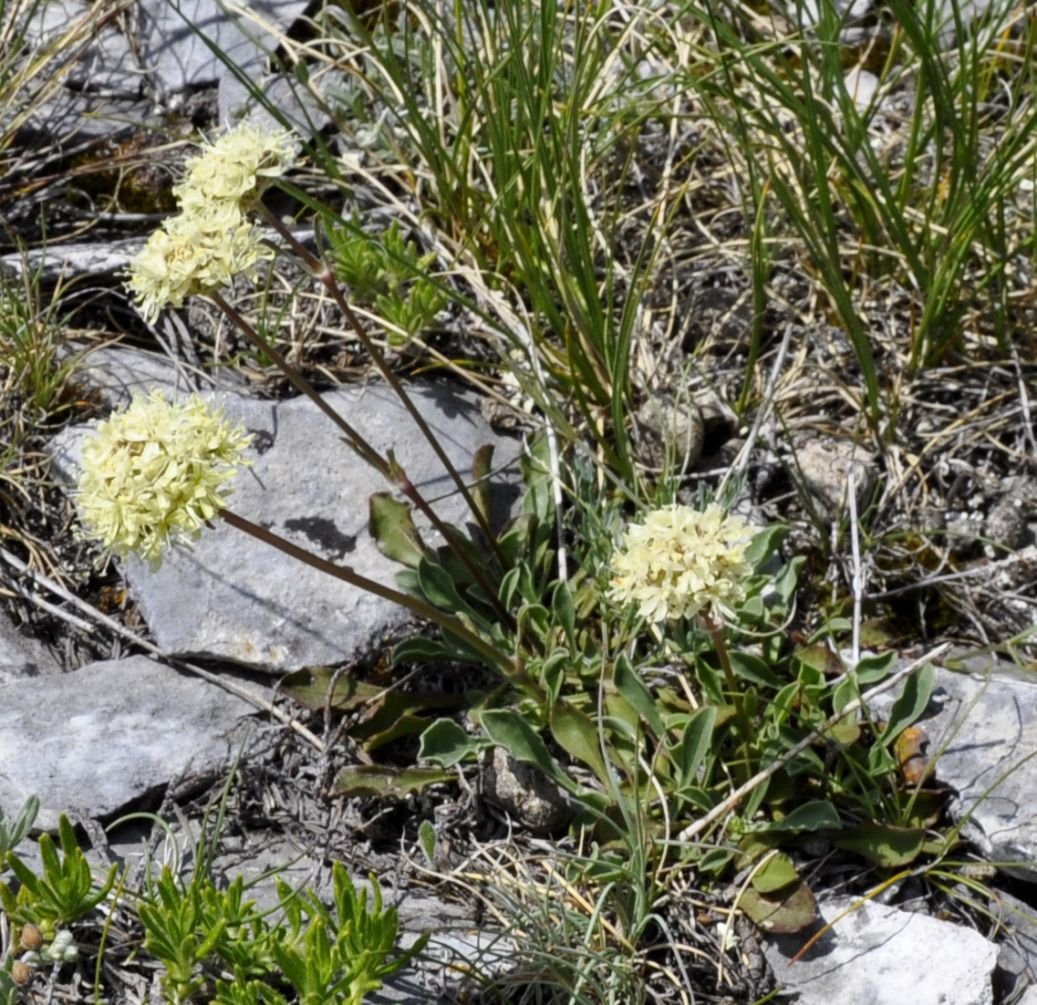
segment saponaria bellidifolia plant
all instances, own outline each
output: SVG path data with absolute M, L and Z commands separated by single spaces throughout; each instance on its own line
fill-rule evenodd
M 248 437 L 197 397 L 172 404 L 153 394 L 103 423 L 85 446 L 77 499 L 84 527 L 113 555 L 139 554 L 156 565 L 170 545 L 194 540 L 216 516 L 302 562 L 402 606 L 441 627 L 446 644 L 439 656 L 481 661 L 501 675 L 506 687 L 472 711 L 485 736 L 476 744 L 452 723 L 440 719 L 424 731 L 421 756 L 447 765 L 476 754 L 487 743 L 504 746 L 512 756 L 537 764 L 584 805 L 592 817 L 612 828 L 617 812 L 633 816 L 645 798 L 666 821 L 715 808 L 729 789 L 732 771 L 747 781 L 759 760 L 791 748 L 789 722 L 808 731 L 859 691 L 838 698 L 826 679 L 790 656 L 779 622 L 791 608 L 798 566 L 795 560 L 774 577 L 754 573 L 754 565 L 776 546 L 775 531 L 758 532 L 719 507 L 657 506 L 617 535 L 620 509 L 611 503 L 597 527 L 612 542 L 569 581 L 555 573 L 553 533 L 543 531 L 558 516 L 553 494 L 535 485 L 534 465 L 526 466 L 527 502 L 523 517 L 495 535 L 486 516 L 350 307 L 329 265 L 296 242 L 288 228 L 261 205 L 262 190 L 297 162 L 286 134 L 267 135 L 248 125 L 229 133 L 188 162 L 186 177 L 176 188 L 182 211 L 153 236 L 130 266 L 129 285 L 147 319 L 198 294 L 210 300 L 345 433 L 346 442 L 430 520 L 446 544 L 437 550 L 426 546 L 413 526 L 406 504 L 373 497 L 371 530 L 385 552 L 410 567 L 397 576 L 402 589 L 387 586 L 314 554 L 227 508 L 232 472 L 247 461 Z M 480 535 L 478 544 L 442 522 L 390 453 L 384 457 L 316 392 L 221 294 L 219 289 L 275 252 L 268 236 L 275 233 L 330 293 L 470 504 Z M 642 671 L 674 656 L 687 672 L 682 694 L 645 685 Z M 592 771 L 579 782 L 561 766 L 541 738 L 544 730 L 567 755 Z M 726 631 L 755 630 L 752 651 L 729 652 Z M 429 657 L 431 642 L 398 646 L 396 654 Z M 719 756 L 732 734 L 738 740 L 732 761 Z M 756 812 L 765 796 L 760 788 L 746 812 Z M 643 789 L 645 764 L 658 785 Z M 783 661 L 785 680 L 770 669 L 771 661 Z M 804 753 L 811 773 L 825 775 Z M 264 238 L 253 214 L 270 228 Z M 641 840 L 630 827 L 624 839 Z M 386 548 L 387 534 L 401 538 Z
M 543 713 L 558 698 L 524 672 L 522 645 L 514 644 L 510 653 L 472 618 L 441 610 L 444 605 L 375 582 L 320 558 L 231 511 L 226 506 L 235 469 L 247 463 L 248 435 L 196 396 L 173 404 L 155 392 L 101 423 L 84 447 L 77 499 L 83 526 L 108 552 L 123 557 L 135 552 L 157 567 L 167 547 L 196 540 L 204 526 L 218 516 L 260 539 L 339 578 L 398 603 L 431 620 L 534 699 Z M 287 133 L 269 133 L 247 124 L 229 132 L 187 161 L 185 177 L 174 189 L 181 210 L 154 233 L 129 267 L 128 284 L 146 320 L 153 322 L 162 308 L 182 306 L 189 296 L 206 296 L 252 339 L 259 337 L 219 292 L 238 275 L 253 276 L 258 265 L 275 254 L 253 217 L 257 212 L 334 292 L 351 321 L 356 321 L 324 263 L 299 246 L 282 223 L 261 208 L 263 190 L 299 162 L 294 144 Z M 743 583 L 751 571 L 744 554 L 752 532 L 746 523 L 713 505 L 702 511 L 679 505 L 650 511 L 642 523 L 631 523 L 613 559 L 613 576 L 606 607 L 633 605 L 658 639 L 662 625 L 699 617 L 713 637 L 746 745 L 752 729 L 724 648 L 723 619 L 744 596 Z M 407 495 L 433 522 L 482 590 L 498 620 L 509 621 L 512 615 L 498 598 L 500 583 L 488 583 L 468 544 L 457 540 L 455 529 L 443 527 L 393 458 L 381 456 L 345 419 L 330 410 L 313 388 L 267 343 L 258 344 L 347 434 L 347 442 Z M 379 357 L 358 322 L 355 327 L 378 361 Z M 473 512 L 486 531 L 485 515 L 473 504 Z M 406 402 L 405 391 L 387 371 L 393 386 Z

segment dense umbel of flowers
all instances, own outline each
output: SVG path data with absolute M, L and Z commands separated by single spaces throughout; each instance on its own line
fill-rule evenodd
M 135 553 L 157 566 L 165 549 L 173 542 L 196 540 L 202 525 L 222 510 L 237 468 L 249 463 L 243 456 L 251 438 L 196 396 L 177 403 L 169 403 L 159 391 L 147 397 L 136 397 L 128 408 L 99 423 L 96 432 L 84 442 L 76 501 L 85 534 L 98 540 L 107 551 L 122 557 Z
M 153 323 L 164 306 L 180 307 L 189 296 L 216 291 L 240 274 L 253 279 L 259 262 L 272 256 L 272 250 L 261 243 L 260 238 L 246 215 L 268 183 L 285 172 L 295 161 L 294 149 L 287 133 L 268 134 L 251 125 L 244 125 L 228 133 L 187 162 L 186 178 L 174 188 L 182 210 L 155 232 L 128 267 L 128 284 L 147 322 Z
M 155 321 L 164 306 L 180 307 L 192 295 L 211 292 L 229 284 L 237 274 L 254 278 L 258 263 L 273 256 L 272 250 L 262 244 L 253 226 L 234 205 L 216 205 L 203 212 L 184 213 L 167 220 L 163 227 L 152 234 L 145 246 L 131 262 L 128 283 L 143 316 L 150 324 Z
M 740 518 L 726 515 L 719 506 L 711 505 L 702 512 L 686 506 L 673 505 L 650 512 L 642 522 L 629 525 L 620 549 L 613 559 L 612 599 L 621 604 L 637 604 L 640 615 L 650 622 L 659 623 L 692 617 L 702 611 L 715 615 L 726 613 L 744 598 L 744 583 L 752 569 L 745 560 L 745 549 L 752 535 L 751 528 Z
M 244 211 L 258 198 L 264 188 L 271 180 L 284 174 L 296 161 L 294 146 L 289 133 L 268 133 L 247 123 L 225 134 L 214 143 L 204 147 L 202 153 L 187 160 L 185 178 L 174 189 L 183 211 L 189 213 L 217 201 L 234 203 Z

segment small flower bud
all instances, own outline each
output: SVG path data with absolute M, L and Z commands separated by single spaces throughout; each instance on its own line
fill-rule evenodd
M 42 946 L 44 939 L 43 934 L 39 927 L 31 923 L 26 923 L 22 928 L 19 941 L 22 948 L 28 950 L 37 950 Z
M 33 973 L 33 969 L 21 960 L 17 960 L 12 964 L 11 973 L 11 977 L 15 984 L 19 986 L 24 986 L 32 979 Z
M 52 944 L 48 949 L 46 955 L 53 961 L 57 963 L 64 962 L 74 962 L 78 957 L 78 951 L 71 931 L 66 929 L 60 931 L 56 934 Z
M 73 937 L 71 932 L 66 929 L 56 933 L 52 946 L 53 951 L 57 953 L 63 953 L 69 946 L 73 944 Z

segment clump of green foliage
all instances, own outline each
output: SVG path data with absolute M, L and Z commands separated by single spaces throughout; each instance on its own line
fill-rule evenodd
M 144 948 L 164 965 L 163 988 L 172 1003 L 186 1002 L 207 986 L 221 1005 L 242 1005 L 247 1002 L 312 1005 L 330 1002 L 358 1005 L 368 992 L 379 989 L 384 978 L 398 971 L 425 945 L 422 939 L 408 953 L 394 955 L 397 935 L 396 909 L 384 907 L 377 882 L 372 878 L 373 899 L 368 904 L 368 893 L 359 890 L 338 862 L 333 868 L 334 896 L 332 908 L 325 905 L 311 892 L 298 893 L 282 881 L 277 881 L 278 907 L 268 914 L 259 913 L 253 901 L 245 899 L 240 876 L 225 890 L 218 890 L 209 878 L 197 874 L 184 884 L 166 867 L 148 888 L 137 909 L 145 933 Z M 213 976 L 217 972 L 230 972 L 233 980 Z
M 327 905 L 310 890 L 297 891 L 277 879 L 278 906 L 263 913 L 245 896 L 242 876 L 221 889 L 201 866 L 186 881 L 167 865 L 156 878 L 149 872 L 141 895 L 127 901 L 143 932 L 143 953 L 162 965 L 161 987 L 171 1003 L 189 1002 L 201 995 L 221 1005 L 260 1003 L 267 1005 L 357 1005 L 422 950 L 427 939 L 421 938 L 406 952 L 397 951 L 398 924 L 396 908 L 384 906 L 378 882 L 371 876 L 371 893 L 357 887 L 340 863 L 334 863 L 332 904 Z M 68 819 L 62 814 L 59 824 L 60 855 L 48 833 L 39 837 L 40 870 L 31 869 L 13 849 L 26 836 L 39 807 L 34 797 L 12 823 L 0 816 L 0 846 L 14 882 L 0 882 L 0 907 L 17 952 L 8 951 L 0 964 L 0 1002 L 15 1003 L 18 986 L 31 981 L 33 968 L 77 963 L 81 956 L 73 932 L 100 908 L 115 909 L 116 866 L 97 884 Z M 205 863 L 208 849 L 202 847 L 199 858 Z

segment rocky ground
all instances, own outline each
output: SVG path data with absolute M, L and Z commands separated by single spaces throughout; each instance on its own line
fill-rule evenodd
M 473 683 L 464 667 L 387 669 L 388 645 L 415 628 L 411 619 L 389 603 L 321 578 L 221 525 L 197 549 L 177 551 L 157 572 L 138 562 L 102 566 L 72 531 L 67 492 L 86 425 L 140 389 L 198 390 L 247 427 L 258 446 L 256 464 L 239 480 L 234 509 L 307 548 L 385 582 L 395 571 L 367 535 L 368 497 L 381 487 L 308 403 L 248 366 L 208 368 L 188 330 L 220 333 L 213 317 L 193 308 L 145 333 L 118 292 L 118 274 L 148 227 L 168 209 L 169 160 L 154 138 L 179 134 L 230 120 L 248 94 L 184 21 L 160 0 L 119 3 L 101 30 L 73 36 L 88 6 L 60 0 L 34 31 L 69 34 L 70 59 L 53 88 L 19 127 L 19 161 L 0 180 L 7 232 L 27 239 L 46 215 L 49 244 L 31 240 L 2 258 L 8 276 L 36 276 L 48 296 L 68 289 L 74 311 L 62 352 L 90 348 L 68 385 L 75 408 L 30 440 L 29 464 L 48 474 L 31 482 L 27 498 L 0 496 L 0 809 L 12 817 L 31 794 L 42 800 L 37 827 L 54 828 L 62 812 L 77 823 L 94 862 L 142 869 L 147 856 L 195 855 L 213 806 L 224 800 L 216 873 L 255 878 L 254 897 L 271 898 L 270 869 L 327 892 L 333 860 L 361 879 L 373 873 L 400 912 L 405 944 L 424 931 L 433 936 L 422 958 L 369 1001 L 539 1001 L 513 959 L 524 931 L 508 929 L 498 889 L 520 859 L 547 861 L 567 840 L 558 833 L 558 792 L 501 756 L 416 795 L 362 787 L 356 769 L 371 766 L 370 739 L 390 729 L 390 718 L 461 708 Z M 744 365 L 745 292 L 721 262 L 695 261 L 668 353 L 710 342 L 685 374 L 691 394 L 677 399 L 672 378 L 646 387 L 637 436 L 647 466 L 658 460 L 657 429 L 682 411 L 693 484 L 748 471 L 754 517 L 794 525 L 793 546 L 810 555 L 809 631 L 846 581 L 844 487 L 852 475 L 862 505 L 873 506 L 874 546 L 867 560 L 868 600 L 881 614 L 882 640 L 908 659 L 946 640 L 934 700 L 921 725 L 954 821 L 977 854 L 971 876 L 994 896 L 983 908 L 957 874 L 952 897 L 938 901 L 910 868 L 863 905 L 840 895 L 856 878 L 822 851 L 812 878 L 829 931 L 800 959 L 804 938 L 756 932 L 688 889 L 682 939 L 693 946 L 687 1001 L 750 1002 L 781 986 L 779 1001 L 1012 1005 L 1037 1002 L 1037 838 L 1030 809 L 1037 696 L 1029 637 L 1037 604 L 1037 452 L 1027 396 L 1034 374 L 1032 343 L 1015 360 L 936 368 L 905 397 L 898 438 L 882 456 L 857 446 L 855 420 L 840 389 L 856 380 L 844 336 L 808 315 L 809 290 L 778 262 L 779 309 L 762 369 L 799 357 L 769 385 L 773 410 L 752 428 L 738 426 L 729 407 Z M 448 521 L 464 514 L 394 397 L 367 373 L 359 352 L 341 335 L 305 360 L 376 445 L 394 449 Z M 523 418 L 505 420 L 462 383 L 442 375 L 413 379 L 414 398 L 460 465 L 482 444 L 495 444 L 495 517 L 503 521 L 516 505 Z M 274 96 L 289 89 L 263 50 L 218 7 L 197 0 L 180 8 Z M 114 1001 L 148 1001 L 155 978 L 133 955 L 135 935 L 115 921 L 103 967 Z M 94 976 L 81 966 L 38 975 L 24 1000 L 88 1001 Z M 333 709 L 306 699 L 324 666 L 364 682 L 364 702 Z M 97 216 L 95 188 L 114 182 L 126 190 L 121 212 Z M 251 5 L 287 30 L 305 4 Z M 497 973 L 504 992 L 477 987 Z M 434 828 L 434 851 L 422 839 L 422 824 Z M 83 930 L 84 950 L 96 945 L 97 932 Z

